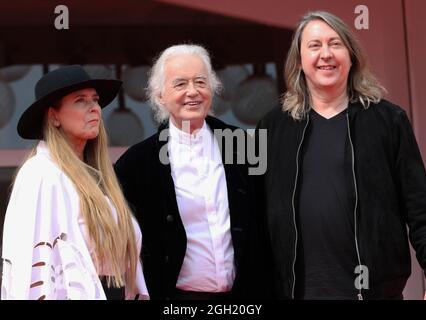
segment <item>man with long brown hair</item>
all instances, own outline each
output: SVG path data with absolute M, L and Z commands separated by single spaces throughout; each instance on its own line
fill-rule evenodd
M 261 186 L 265 200 L 264 211 L 274 258 L 276 293 L 280 299 L 403 299 L 402 293 L 411 271 L 409 239 L 415 250 L 421 267 L 426 271 L 426 171 L 408 117 L 402 108 L 383 99 L 384 89 L 367 69 L 365 57 L 359 44 L 347 25 L 339 18 L 327 12 L 312 12 L 303 17 L 295 32 L 285 67 L 287 90 L 284 96 L 282 107 L 271 112 L 260 121 L 258 128 L 268 130 L 268 164 Z M 411 233 L 408 238 L 406 225 Z

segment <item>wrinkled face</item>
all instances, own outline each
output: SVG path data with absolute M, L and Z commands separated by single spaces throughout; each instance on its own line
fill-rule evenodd
M 99 97 L 95 89 L 91 88 L 87 88 L 70 93 L 61 99 L 59 108 L 49 108 L 49 115 L 54 126 L 61 128 L 72 143 L 76 145 L 79 145 L 97 137 L 99 133 L 99 128 L 101 117 L 101 108 L 99 105 Z
M 324 22 L 320 20 L 313 20 L 308 23 L 302 33 L 300 46 L 301 58 L 301 66 L 306 78 L 308 86 L 310 90 L 318 90 L 323 91 L 339 89 L 343 90 L 346 89 L 349 72 L 352 65 L 349 52 L 341 39 L 334 29 Z
M 169 111 L 171 120 L 178 128 L 182 128 L 182 121 L 190 121 L 191 130 L 201 128 L 205 118 L 207 115 L 212 103 L 212 93 L 208 77 L 208 72 L 201 58 L 196 55 L 184 54 L 171 57 L 165 63 L 165 73 L 164 88 L 159 98 L 159 102 Z

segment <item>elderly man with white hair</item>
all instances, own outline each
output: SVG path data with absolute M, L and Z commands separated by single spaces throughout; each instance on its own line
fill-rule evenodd
M 263 298 L 269 296 L 265 278 L 270 273 L 267 269 L 262 225 L 257 218 L 254 188 L 247 164 L 235 158 L 246 150 L 235 145 L 230 149 L 223 147 L 215 135 L 217 131 L 232 134 L 239 130 L 209 115 L 213 97 L 219 90 L 221 85 L 212 68 L 208 52 L 200 45 L 184 45 L 171 46 L 163 51 L 152 68 L 148 89 L 150 100 L 153 106 L 156 120 L 160 123 L 158 132 L 144 141 L 129 148 L 117 162 L 115 168 L 127 199 L 142 229 L 143 237 L 142 259 L 147 286 L 151 299 L 217 300 Z

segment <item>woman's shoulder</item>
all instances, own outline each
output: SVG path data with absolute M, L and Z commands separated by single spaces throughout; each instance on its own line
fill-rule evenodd
M 36 154 L 27 160 L 22 166 L 17 174 L 16 183 L 21 182 L 27 184 L 37 184 L 45 186 L 49 186 L 53 185 L 62 184 L 68 185 L 70 182 L 69 178 L 66 175 L 58 166 L 54 161 L 44 154 Z
M 36 154 L 27 160 L 22 166 L 20 172 L 36 177 L 37 176 L 41 178 L 43 177 L 50 178 L 60 175 L 61 171 L 53 161 L 46 156 L 42 154 Z

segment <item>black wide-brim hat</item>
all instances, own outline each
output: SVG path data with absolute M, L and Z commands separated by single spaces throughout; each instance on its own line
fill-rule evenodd
M 25 139 L 43 139 L 43 123 L 46 110 L 50 107 L 65 96 L 75 91 L 87 88 L 94 88 L 97 92 L 99 96 L 99 104 L 102 109 L 112 102 L 117 95 L 122 85 L 122 81 L 109 79 L 92 79 L 80 65 L 71 65 L 58 68 L 44 75 L 37 83 L 35 87 L 35 93 L 36 101 L 27 108 L 20 118 L 17 127 L 18 134 Z

